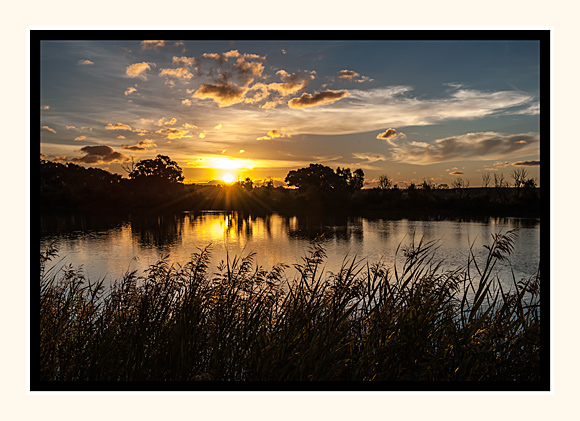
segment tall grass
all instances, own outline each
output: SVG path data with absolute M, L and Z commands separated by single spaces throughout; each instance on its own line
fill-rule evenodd
M 476 261 L 473 249 L 466 266 L 452 271 L 442 270 L 440 262 L 434 259 L 435 244 L 418 242 L 397 251 L 405 256 L 403 264 L 391 268 L 346 258 L 338 273 L 323 272 L 325 250 L 315 242 L 301 262 L 295 265 L 297 275 L 291 278 L 286 275 L 287 265 L 280 264 L 267 271 L 253 265 L 254 256 L 227 258 L 213 274 L 208 267 L 209 249 L 200 250 L 184 265 L 170 265 L 167 257 L 162 259 L 140 276 L 135 272 L 130 272 L 106 290 L 102 282 L 90 283 L 79 270 L 67 267 L 59 271 L 46 269 L 47 264 L 57 255 L 53 247 L 40 254 L 40 380 L 138 381 L 257 380 L 280 381 L 290 380 L 427 381 L 538 380 L 540 375 L 540 273 L 528 280 L 515 282 L 509 291 L 505 291 L 494 270 L 496 262 L 508 259 L 513 247 L 513 232 L 495 236 L 484 261 Z

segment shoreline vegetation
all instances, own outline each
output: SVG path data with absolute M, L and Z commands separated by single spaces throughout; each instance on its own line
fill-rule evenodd
M 40 160 L 40 207 L 43 214 L 62 211 L 92 211 L 102 213 L 126 212 L 156 214 L 164 212 L 183 211 L 221 210 L 255 214 L 266 214 L 274 212 L 285 215 L 343 214 L 377 216 L 393 218 L 438 218 L 497 216 L 524 217 L 540 217 L 540 190 L 533 179 L 527 179 L 525 171 L 514 171 L 514 182 L 511 187 L 502 176 L 497 178 L 493 187 L 471 187 L 459 178 L 452 187 L 435 185 L 425 180 L 421 185 L 398 188 L 387 176 L 381 177 L 381 187 L 363 190 L 364 176 L 363 170 L 355 170 L 352 174 L 348 168 L 333 170 L 318 164 L 290 172 L 285 180 L 291 187 L 275 187 L 271 181 L 256 187 L 250 177 L 230 185 L 190 185 L 182 183 L 181 169 L 167 157 L 161 157 L 172 164 L 167 166 L 176 171 L 168 175 L 164 168 L 137 175 L 134 168 L 127 179 L 97 168 L 85 168 L 71 163 L 63 164 Z M 483 180 L 485 185 L 490 185 L 490 177 Z
M 435 243 L 412 243 L 397 250 L 405 256 L 405 264 L 388 268 L 379 262 L 372 264 L 346 259 L 338 273 L 324 273 L 325 250 L 315 241 L 295 268 L 299 271 L 291 280 L 285 273 L 287 265 L 279 264 L 267 271 L 254 265 L 252 254 L 223 261 L 217 269 L 208 267 L 209 250 L 201 250 L 183 265 L 169 263 L 163 258 L 140 275 L 129 271 L 109 289 L 84 277 L 82 271 L 69 267 L 58 270 L 49 266 L 59 252 L 50 247 L 40 254 L 40 368 L 37 379 L 41 382 L 66 381 L 210 381 L 394 381 L 398 382 L 487 381 L 539 383 L 543 380 L 540 359 L 540 272 L 526 280 L 513 280 L 511 291 L 503 290 L 495 269 L 496 262 L 508 261 L 513 248 L 515 232 L 494 235 L 486 256 L 479 258 L 473 249 L 464 267 L 444 271 L 434 257 Z

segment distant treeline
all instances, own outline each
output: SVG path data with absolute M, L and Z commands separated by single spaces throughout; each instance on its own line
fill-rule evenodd
M 461 184 L 448 188 L 438 188 L 428 183 L 403 189 L 384 182 L 380 188 L 363 189 L 364 175 L 363 170 L 355 170 L 352 174 L 348 168 L 334 170 L 319 164 L 313 164 L 309 167 L 291 171 L 285 181 L 294 188 L 276 187 L 271 183 L 256 187 L 250 178 L 227 186 L 189 185 L 182 183 L 181 169 L 167 157 L 159 155 L 156 159 L 141 161 L 130 170 L 128 179 L 97 168 L 87 168 L 70 163 L 64 164 L 40 160 L 40 202 L 41 212 L 57 210 L 120 211 L 155 213 L 166 211 L 231 210 L 250 213 L 263 213 L 276 212 L 285 214 L 336 213 L 374 214 L 395 217 L 416 217 L 507 216 L 540 217 L 540 189 L 533 185 L 523 184 L 512 187 L 501 186 L 480 188 L 469 188 Z

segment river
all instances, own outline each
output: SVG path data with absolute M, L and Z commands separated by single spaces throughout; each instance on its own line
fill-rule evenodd
M 103 279 L 108 284 L 120 278 L 128 271 L 136 270 L 140 273 L 164 256 L 168 256 L 171 263 L 186 263 L 197 250 L 209 245 L 211 250 L 210 273 L 216 272 L 219 261 L 255 252 L 255 263 L 267 269 L 280 262 L 288 264 L 287 274 L 291 277 L 295 275 L 293 264 L 301 262 L 313 240 L 318 239 L 326 251 L 325 268 L 326 272 L 337 272 L 345 260 L 355 259 L 363 264 L 381 261 L 391 268 L 394 263 L 402 264 L 404 257 L 398 246 L 407 246 L 413 241 L 436 242 L 435 258 L 443 261 L 442 269 L 453 269 L 466 265 L 471 244 L 477 258 L 483 259 L 487 251 L 484 247 L 493 241 L 492 235 L 516 229 L 517 235 L 509 266 L 501 266 L 500 278 L 508 287 L 512 282 L 512 269 L 517 281 L 532 276 L 537 272 L 540 259 L 540 219 L 490 218 L 483 220 L 419 220 L 399 219 L 395 220 L 359 217 L 316 218 L 312 217 L 288 217 L 275 214 L 257 217 L 229 212 L 185 213 L 151 216 L 130 216 L 124 217 L 77 215 L 41 217 L 40 250 L 44 250 L 47 244 L 54 242 L 58 248 L 58 258 L 51 263 L 59 267 L 70 265 L 82 269 L 85 275 L 93 281 Z

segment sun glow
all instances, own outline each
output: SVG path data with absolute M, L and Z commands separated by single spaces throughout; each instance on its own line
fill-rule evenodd
M 221 179 L 225 182 L 225 183 L 230 184 L 234 182 L 235 178 L 232 174 L 228 173 L 226 174 L 224 174 Z

